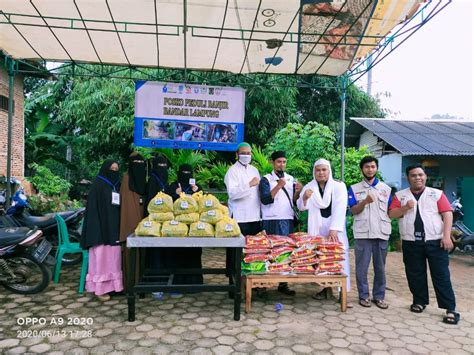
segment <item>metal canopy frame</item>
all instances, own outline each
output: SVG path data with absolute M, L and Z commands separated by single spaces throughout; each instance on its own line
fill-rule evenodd
M 402 24 L 388 36 L 355 36 L 347 34 L 351 28 L 343 35 L 331 35 L 336 38 L 336 42 L 322 41 L 324 33 L 303 33 L 316 37 L 316 41 L 302 41 L 299 32 L 290 32 L 291 27 L 301 11 L 301 5 L 297 10 L 286 32 L 275 32 L 254 29 L 262 1 L 259 2 L 251 30 L 229 28 L 225 26 L 229 0 L 227 0 L 221 27 L 192 26 L 187 23 L 187 0 L 183 0 L 183 25 L 158 24 L 156 12 L 158 1 L 154 0 L 155 16 L 155 23 L 123 22 L 115 20 L 109 5 L 109 0 L 105 0 L 110 16 L 110 20 L 105 21 L 84 18 L 76 1 L 72 0 L 79 14 L 79 18 L 68 18 L 43 16 L 31 0 L 30 2 L 37 14 L 31 15 L 4 12 L 0 10 L 0 24 L 10 24 L 40 59 L 39 63 L 13 58 L 1 51 L 9 77 L 8 140 L 7 149 L 7 182 L 11 177 L 11 137 L 13 110 L 13 81 L 16 74 L 26 75 L 67 76 L 109 78 L 174 82 L 183 82 L 211 85 L 231 85 L 237 78 L 242 86 L 292 87 L 296 86 L 304 88 L 338 90 L 341 102 L 341 177 L 344 178 L 345 113 L 347 88 L 356 82 L 415 33 L 453 1 L 429 0 L 410 18 Z M 187 68 L 187 57 L 186 36 L 183 36 L 184 44 L 184 69 L 171 71 L 160 65 L 160 54 L 159 36 L 176 36 L 190 31 L 191 36 L 217 39 L 218 43 L 210 72 Z M 373 51 L 363 60 L 353 64 L 352 68 L 339 77 L 336 86 L 322 86 L 317 83 L 317 76 L 321 76 L 318 72 L 332 53 L 337 47 L 349 44 L 350 40 L 357 40 L 358 46 L 374 47 Z M 20 30 L 18 26 L 30 26 L 47 28 L 70 59 L 62 62 L 61 66 L 47 70 L 47 63 L 56 61 L 43 58 Z M 121 38 L 122 33 L 149 34 L 156 35 L 156 66 L 152 68 L 140 67 L 130 62 Z M 247 61 L 247 55 L 251 42 L 264 42 L 268 44 L 268 40 L 253 38 L 254 33 L 277 35 L 283 35 L 283 39 L 274 40 L 278 48 L 263 73 L 241 74 Z M 224 78 L 212 76 L 222 39 L 248 42 L 245 44 L 246 53 L 239 73 L 227 73 Z M 93 64 L 74 60 L 56 34 L 54 29 L 85 30 L 98 61 Z M 283 43 L 309 44 L 314 46 L 299 65 L 297 60 L 293 74 L 271 74 L 267 72 Z M 96 31 L 111 32 L 116 33 L 128 65 L 112 65 L 104 62 L 100 57 L 90 33 Z M 312 75 L 298 73 L 299 69 L 311 54 L 318 44 L 328 44 L 334 47 Z M 352 27 L 374 1 L 369 1 L 350 26 Z M 149 26 L 150 31 L 132 31 L 131 25 Z M 219 31 L 219 37 L 203 34 L 198 30 Z M 33 24 L 11 18 L 33 18 L 40 21 Z M 101 24 L 113 24 L 115 31 L 100 28 Z M 338 13 L 334 14 L 328 28 L 349 1 L 346 0 Z M 64 24 L 49 25 L 48 20 L 63 21 Z M 363 39 L 373 39 L 377 45 L 363 43 Z M 7 204 L 11 195 L 10 186 L 7 183 Z M 223 36 L 223 32 L 236 35 Z

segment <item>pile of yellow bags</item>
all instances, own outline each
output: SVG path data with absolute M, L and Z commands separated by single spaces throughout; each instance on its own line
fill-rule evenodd
M 229 209 L 225 206 L 221 205 L 217 198 L 210 194 L 204 194 L 201 190 L 191 196 L 181 193 L 179 198 L 173 204 L 172 197 L 160 191 L 148 204 L 149 216 L 140 222 L 135 231 L 135 235 L 140 236 L 173 237 L 236 237 L 240 236 L 240 230 L 236 221 L 229 217 Z

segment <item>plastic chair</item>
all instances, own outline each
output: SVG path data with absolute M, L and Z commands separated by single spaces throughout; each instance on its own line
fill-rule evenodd
M 55 257 L 56 259 L 56 263 L 54 273 L 54 283 L 58 283 L 60 275 L 61 270 L 62 260 L 64 254 L 71 254 L 82 253 L 83 258 L 82 263 L 80 280 L 79 291 L 80 294 L 84 293 L 84 289 L 86 276 L 88 268 L 88 263 L 89 255 L 88 251 L 81 248 L 79 243 L 74 243 L 70 242 L 67 226 L 65 221 L 60 215 L 56 215 L 55 218 L 57 223 L 58 233 L 58 246 Z

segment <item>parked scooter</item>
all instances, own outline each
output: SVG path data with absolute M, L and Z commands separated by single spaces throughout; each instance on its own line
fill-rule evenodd
M 57 224 L 54 215 L 59 214 L 65 221 L 68 228 L 69 237 L 72 242 L 80 242 L 80 225 L 85 213 L 85 208 L 81 208 L 57 213 L 49 213 L 42 216 L 32 216 L 29 212 L 30 206 L 23 190 L 19 189 L 14 195 L 12 201 L 12 206 L 6 212 L 5 216 L 0 216 L 0 227 L 37 227 L 41 229 L 45 237 L 53 246 L 54 252 L 58 246 Z M 62 263 L 65 265 L 72 265 L 80 263 L 82 259 L 82 254 L 65 254 Z
M 22 294 L 35 294 L 41 292 L 48 286 L 51 275 L 49 269 L 51 265 L 46 265 L 46 261 L 52 257 L 48 255 L 53 246 L 44 238 L 40 244 L 33 248 L 42 236 L 42 231 L 38 229 L 32 229 L 25 227 L 13 227 L 11 228 L 0 228 L 0 283 L 7 289 L 15 293 Z
M 462 210 L 462 205 L 460 202 L 461 198 L 457 197 L 456 193 L 452 193 L 454 199 L 451 205 L 453 209 L 453 225 L 451 235 L 455 248 L 453 250 L 457 248 L 463 252 L 470 253 L 474 254 L 474 232 L 469 229 L 463 222 L 463 218 L 464 214 Z

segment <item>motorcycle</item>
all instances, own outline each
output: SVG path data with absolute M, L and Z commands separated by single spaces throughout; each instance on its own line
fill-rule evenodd
M 51 278 L 50 267 L 46 265 L 48 258 L 55 260 L 49 254 L 53 246 L 45 239 L 33 249 L 32 247 L 36 244 L 42 236 L 42 231 L 38 229 L 32 229 L 25 227 L 11 227 L 9 228 L 0 228 L 0 283 L 7 289 L 18 294 L 35 294 L 44 290 L 48 285 Z
M 463 218 L 464 214 L 462 210 L 461 198 L 457 197 L 456 193 L 452 193 L 454 199 L 451 204 L 453 211 L 453 225 L 451 233 L 451 238 L 455 247 L 453 250 L 457 248 L 463 252 L 474 254 L 474 234 L 463 222 Z
M 81 222 L 84 216 L 85 208 L 81 208 L 57 213 L 49 213 L 42 216 L 32 216 L 29 212 L 30 206 L 23 189 L 18 189 L 12 199 L 12 206 L 6 211 L 5 215 L 0 216 L 0 227 L 37 227 L 41 229 L 45 237 L 53 246 L 53 251 L 55 251 L 58 245 L 57 226 L 55 215 L 58 214 L 64 219 L 67 224 L 70 242 L 79 243 L 81 235 L 80 230 L 81 226 Z M 62 260 L 63 265 L 72 265 L 79 264 L 82 260 L 82 254 L 65 254 Z

